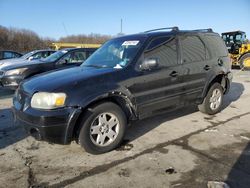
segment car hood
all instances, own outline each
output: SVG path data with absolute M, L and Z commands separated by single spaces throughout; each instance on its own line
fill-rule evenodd
M 32 65 L 40 63 L 44 63 L 42 61 L 38 60 L 31 61 L 23 60 L 22 61 L 12 62 L 7 62 L 1 65 L 0 66 L 0 70 L 5 70 L 5 71 L 7 70 L 16 69 Z
M 0 69 L 6 66 L 13 65 L 13 64 L 17 64 L 27 61 L 26 59 L 18 58 L 14 58 L 12 59 L 1 60 L 0 63 Z
M 72 68 L 66 69 L 41 74 L 34 77 L 25 81 L 21 86 L 22 89 L 26 92 L 30 94 L 32 94 L 39 91 L 48 92 L 54 92 L 68 90 L 69 88 L 67 87 L 72 87 L 80 84 L 83 83 L 85 84 L 88 79 L 96 78 L 99 76 L 115 71 L 115 69 L 111 68 L 105 68 L 85 67 L 76 67 Z

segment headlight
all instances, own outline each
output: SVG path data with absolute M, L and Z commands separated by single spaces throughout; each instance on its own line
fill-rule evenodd
M 21 68 L 19 69 L 15 69 L 7 71 L 5 73 L 6 76 L 16 75 L 20 75 L 21 74 L 26 70 L 28 69 L 26 68 Z
M 54 109 L 62 107 L 65 105 L 66 95 L 65 93 L 53 93 L 39 92 L 34 94 L 31 100 L 31 107 L 41 109 Z

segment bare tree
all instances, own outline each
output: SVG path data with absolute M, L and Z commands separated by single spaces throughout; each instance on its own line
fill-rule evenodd
M 39 37 L 36 33 L 30 30 L 25 29 L 9 28 L 4 27 L 0 25 L 0 50 L 12 50 L 24 53 L 34 50 L 48 48 L 52 42 L 62 42 L 79 43 L 100 44 L 101 44 L 112 38 L 112 36 L 106 35 L 96 34 L 92 33 L 88 35 L 83 34 L 66 36 L 61 38 L 57 41 L 51 38 L 43 38 Z

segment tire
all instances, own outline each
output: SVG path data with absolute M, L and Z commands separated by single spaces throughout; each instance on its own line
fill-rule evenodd
M 213 115 L 221 111 L 222 107 L 223 95 L 223 90 L 222 86 L 218 83 L 214 83 L 210 88 L 207 93 L 205 98 L 204 99 L 202 104 L 198 105 L 199 110 L 203 113 L 211 115 Z M 213 95 L 215 98 L 212 99 Z M 210 101 L 213 100 L 215 101 Z M 217 94 L 219 95 L 216 95 Z
M 106 103 L 101 103 L 95 106 L 89 110 L 81 120 L 81 128 L 79 134 L 78 141 L 83 148 L 84 148 L 86 152 L 93 154 L 99 154 L 103 153 L 108 152 L 118 147 L 123 139 L 127 126 L 127 122 L 125 114 L 121 108 L 117 105 L 111 102 L 104 102 Z
M 241 57 L 239 62 L 241 70 L 242 69 L 250 69 L 250 66 L 246 66 L 244 62 L 247 60 L 250 61 L 250 53 L 246 53 L 248 54 L 245 54 Z

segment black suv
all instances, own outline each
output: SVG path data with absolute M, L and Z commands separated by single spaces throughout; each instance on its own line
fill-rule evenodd
M 46 58 L 40 59 L 39 60 L 27 61 L 28 60 L 15 64 L 13 63 L 0 68 L 0 87 L 4 87 L 6 88 L 15 90 L 17 88 L 21 81 L 28 78 L 38 74 L 57 69 L 61 69 L 68 68 L 74 66 L 78 66 L 90 56 L 96 49 L 97 48 L 72 48 L 70 49 L 64 49 L 56 52 Z
M 230 70 L 230 61 L 227 50 L 223 41 L 218 34 L 214 33 L 211 29 L 188 31 L 182 31 L 173 26 L 170 31 L 158 30 L 152 30 L 147 32 L 115 38 L 107 42 L 79 67 L 62 70 L 30 79 L 20 85 L 13 99 L 15 115 L 29 133 L 38 139 L 56 143 L 67 144 L 76 139 L 87 152 L 97 154 L 109 151 L 118 146 L 122 140 L 129 121 L 141 119 L 161 113 L 170 111 L 191 104 L 197 104 L 202 112 L 209 114 L 214 114 L 220 111 L 222 106 L 223 94 L 228 92 L 232 78 Z

